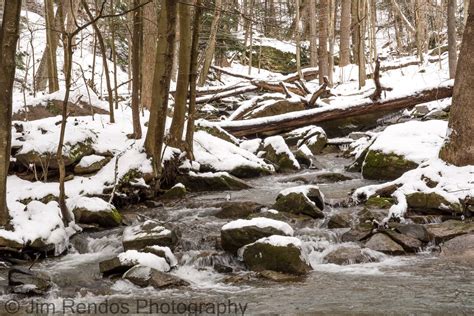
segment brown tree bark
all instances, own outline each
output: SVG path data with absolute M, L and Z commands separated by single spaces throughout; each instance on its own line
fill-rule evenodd
M 155 188 L 159 189 L 162 166 L 162 154 L 165 132 L 171 76 L 176 33 L 177 3 L 173 0 L 165 0 L 162 3 L 158 26 L 158 39 L 156 53 L 156 59 L 153 86 L 152 104 L 150 114 L 149 124 L 145 143 L 145 147 L 148 155 L 152 158 L 153 162 L 154 176 L 156 181 Z
M 342 67 L 346 66 L 350 64 L 350 49 L 351 27 L 351 0 L 342 0 L 341 7 L 340 35 L 340 55 L 339 66 Z
M 45 10 L 46 32 L 46 38 L 47 42 L 46 46 L 47 60 L 47 70 L 48 82 L 49 94 L 59 90 L 59 85 L 56 54 L 58 42 L 58 31 L 56 28 L 54 10 L 53 4 L 53 0 L 45 0 Z
M 132 79 L 133 77 L 132 86 L 132 101 L 131 105 L 132 111 L 133 134 L 128 136 L 133 139 L 140 139 L 142 136 L 142 132 L 140 122 L 140 89 L 141 81 L 140 74 L 141 70 L 140 59 L 140 45 L 142 41 L 142 8 L 133 11 L 133 20 L 132 43 Z M 134 0 L 133 5 L 135 7 L 139 6 L 141 0 Z
M 170 145 L 180 148 L 182 147 L 182 141 L 185 119 L 187 99 L 188 99 L 188 91 L 190 76 L 190 68 L 192 49 L 191 18 L 192 20 L 191 9 L 192 2 L 189 0 L 183 0 L 178 6 L 179 17 L 180 21 L 179 25 L 181 34 L 180 37 L 179 64 L 177 82 L 174 111 L 172 123 L 170 129 Z
M 474 4 L 472 1 L 469 7 L 469 13 L 464 32 L 458 63 L 458 68 L 456 74 L 452 103 L 449 121 L 448 138 L 440 153 L 440 158 L 449 163 L 459 166 L 474 165 L 474 88 L 472 84 L 474 81 L 474 60 L 471 55 L 474 49 Z
M 453 79 L 455 78 L 457 61 L 457 51 L 456 28 L 456 8 L 457 0 L 448 0 L 448 16 L 447 20 L 448 34 L 448 38 L 449 60 L 449 70 L 450 78 Z
M 153 1 L 144 6 L 143 11 L 143 50 L 142 71 L 141 94 L 141 105 L 149 109 L 150 109 L 152 101 L 153 79 L 153 71 L 149 71 L 155 68 L 156 50 L 156 42 L 158 29 L 157 28 L 157 20 L 158 22 L 156 3 Z
M 189 84 L 189 100 L 188 117 L 186 133 L 187 154 L 189 159 L 194 160 L 194 155 L 193 148 L 195 115 L 196 109 L 197 86 L 198 72 L 198 54 L 199 38 L 200 24 L 202 12 L 202 7 L 201 9 L 202 1 L 200 0 L 196 0 L 196 6 L 194 14 L 192 43 L 191 52 Z
M 204 60 L 203 65 L 200 76 L 198 85 L 203 86 L 206 82 L 212 60 L 215 52 L 216 40 L 218 29 L 221 12 L 222 0 L 215 0 L 215 6 L 214 17 L 212 22 L 210 31 L 210 35 L 204 55 Z
M 359 87 L 360 89 L 366 85 L 366 68 L 365 47 L 365 43 L 366 21 L 366 4 L 365 0 L 357 0 L 358 4 L 358 34 L 359 32 L 358 39 L 358 54 L 359 76 Z
M 10 1 L 4 3 L 2 23 L 0 33 L 0 128 L 0 227 L 9 228 L 10 220 L 7 203 L 7 179 L 9 167 L 11 151 L 11 132 L 12 110 L 12 100 L 13 86 L 15 74 L 16 62 L 15 58 L 17 45 L 17 41 L 19 37 L 19 25 L 22 0 Z
M 311 67 L 317 67 L 318 65 L 318 50 L 317 35 L 318 31 L 316 15 L 317 15 L 316 5 L 316 0 L 309 0 L 308 11 L 309 9 L 309 16 L 311 17 L 309 22 L 310 34 L 310 63 Z
M 320 0 L 319 5 L 319 66 L 319 83 L 322 84 L 324 83 L 324 77 L 328 76 L 329 69 L 328 50 L 328 24 L 329 14 L 328 16 L 329 8 L 329 0 Z

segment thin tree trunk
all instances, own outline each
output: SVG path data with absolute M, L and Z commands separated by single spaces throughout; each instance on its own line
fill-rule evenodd
M 47 43 L 46 47 L 47 57 L 47 72 L 48 80 L 49 94 L 59 90 L 59 84 L 57 66 L 56 54 L 58 38 L 57 33 L 54 14 L 53 0 L 45 0 L 45 10 L 46 32 L 46 37 Z
M 140 48 L 142 33 L 142 18 L 141 14 L 142 8 L 134 11 L 133 14 L 133 24 L 132 47 L 132 79 L 133 77 L 132 86 L 132 105 L 131 103 L 132 111 L 133 134 L 128 137 L 135 139 L 140 139 L 142 136 L 140 121 L 140 71 L 141 67 L 140 62 Z M 136 7 L 140 4 L 140 0 L 134 0 L 133 6 Z
M 296 62 L 297 72 L 301 80 L 302 76 L 301 65 L 301 36 L 302 28 L 300 14 L 300 0 L 296 0 L 296 5 L 295 12 L 296 14 L 295 19 L 296 25 L 295 29 L 296 47 Z
M 359 14 L 358 10 L 359 4 L 359 0 L 352 0 L 351 7 L 351 19 L 352 23 L 351 27 L 352 33 L 351 35 L 352 39 L 352 53 L 354 60 L 354 62 L 357 66 L 359 63 L 359 37 L 360 33 L 359 30 Z
M 440 158 L 449 163 L 459 166 L 474 165 L 474 90 L 472 84 L 474 81 L 474 60 L 471 55 L 474 49 L 474 2 L 469 5 L 469 16 L 465 28 L 458 63 L 461 66 L 457 69 L 449 121 L 448 138 L 440 153 Z
M 157 16 L 157 10 L 155 2 L 151 2 L 143 7 L 143 37 L 144 35 L 143 48 L 142 73 L 141 94 L 141 105 L 149 109 L 150 109 L 152 101 L 153 77 L 153 71 L 149 71 L 155 68 L 156 52 L 157 24 L 158 19 Z
M 448 33 L 448 37 L 449 59 L 449 70 L 450 78 L 453 79 L 455 78 L 457 61 L 457 51 L 456 28 L 456 18 L 455 14 L 456 12 L 456 8 L 457 0 L 448 0 L 448 17 L 447 21 Z
M 365 32 L 366 24 L 365 20 L 366 12 L 366 4 L 365 0 L 358 0 L 358 30 L 359 34 L 358 39 L 359 40 L 358 45 L 358 50 L 359 80 L 359 87 L 360 89 L 366 85 L 366 70 L 365 47 Z
M 253 14 L 251 13 L 249 15 L 248 29 L 249 39 L 249 60 L 248 71 L 248 75 L 251 75 L 251 73 L 253 65 L 253 22 L 252 24 Z M 249 8 L 249 12 L 252 12 L 254 7 L 255 0 L 250 0 Z
M 183 0 L 178 6 L 180 21 L 180 31 L 181 35 L 180 39 L 179 62 L 178 74 L 176 92 L 175 103 L 172 123 L 170 129 L 170 145 L 175 147 L 182 148 L 182 141 L 184 126 L 186 109 L 186 105 L 188 97 L 188 91 L 190 76 L 191 51 L 192 47 L 191 20 L 191 8 L 192 2 L 189 0 Z
M 341 9 L 340 32 L 340 55 L 339 66 L 344 67 L 350 64 L 350 47 L 351 25 L 351 0 L 342 0 L 341 5 Z
M 222 0 L 215 0 L 215 6 L 214 17 L 212 22 L 210 31 L 210 35 L 204 55 L 204 61 L 202 69 L 199 80 L 199 86 L 203 86 L 206 82 L 212 60 L 215 52 L 216 40 L 218 29 L 221 12 Z
M 9 1 L 4 4 L 2 23 L 0 31 L 0 126 L 0 226 L 4 228 L 10 228 L 10 218 L 7 203 L 7 179 L 9 167 L 11 151 L 11 133 L 12 111 L 12 97 L 16 63 L 15 58 L 20 26 L 19 25 L 22 1 Z
M 335 34 L 336 12 L 335 4 L 335 0 L 329 0 L 329 14 L 328 35 L 329 43 L 328 66 L 328 75 L 329 87 L 332 87 L 334 82 L 333 78 L 334 62 L 334 54 Z
M 108 65 L 107 57 L 107 53 L 103 37 L 101 32 L 96 22 L 92 24 L 99 46 L 100 52 L 101 52 L 104 71 L 106 82 L 108 96 L 109 110 L 110 123 L 115 123 L 114 113 L 114 109 L 113 94 Z M 85 11 L 90 21 L 95 20 L 88 6 L 86 1 L 83 0 L 82 2 Z
M 194 133 L 194 127 L 196 107 L 197 86 L 198 72 L 198 56 L 199 36 L 200 24 L 202 12 L 202 7 L 201 9 L 202 1 L 200 0 L 196 0 L 196 6 L 194 14 L 193 27 L 192 45 L 191 49 L 190 72 L 189 80 L 190 82 L 188 118 L 187 124 L 186 135 L 186 141 L 188 154 L 188 158 L 192 160 L 194 159 L 193 147 Z
M 118 95 L 118 88 L 117 67 L 117 55 L 115 45 L 116 32 L 115 19 L 110 17 L 109 22 L 109 26 L 111 34 L 110 43 L 111 50 L 112 54 L 113 68 L 114 90 L 114 95 L 115 109 L 118 109 L 118 102 L 119 104 Z M 114 2 L 112 1 L 111 0 L 110 5 L 111 14 L 113 14 L 114 10 Z
M 318 57 L 317 34 L 318 30 L 317 23 L 317 19 L 315 18 L 317 14 L 316 5 L 316 0 L 309 0 L 308 11 L 309 9 L 309 16 L 311 17 L 309 22 L 310 34 L 310 63 L 311 67 L 317 67 L 318 65 Z
M 148 155 L 152 157 L 153 163 L 154 176 L 156 181 L 155 188 L 159 189 L 162 165 L 162 154 L 167 114 L 169 93 L 171 77 L 171 71 L 174 51 L 176 32 L 177 4 L 175 0 L 164 0 L 162 4 L 158 27 L 158 37 L 152 99 L 149 124 L 145 143 L 145 147 Z
M 426 5 L 425 0 L 415 0 L 415 8 L 416 32 L 415 37 L 416 35 L 417 51 L 418 57 L 423 64 L 424 60 L 424 55 L 427 50 L 426 41 L 427 43 L 426 35 L 427 37 L 426 30 Z
M 329 0 L 320 0 L 319 5 L 319 73 L 319 83 L 322 84 L 324 83 L 324 77 L 328 77 L 329 72 L 328 65 L 329 67 L 328 52 L 328 23 L 329 13 L 328 15 L 329 7 Z

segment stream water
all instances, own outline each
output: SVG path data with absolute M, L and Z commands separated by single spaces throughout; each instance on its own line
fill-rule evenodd
M 382 262 L 344 266 L 324 264 L 322 258 L 327 251 L 341 245 L 340 236 L 345 230 L 328 230 L 322 220 L 316 220 L 293 226 L 296 235 L 304 241 L 304 245 L 310 253 L 311 264 L 314 270 L 302 281 L 291 283 L 278 283 L 259 278 L 246 271 L 237 259 L 216 249 L 216 240 L 220 233 L 220 227 L 229 221 L 212 216 L 218 209 L 214 205 L 229 198 L 233 201 L 252 201 L 272 206 L 279 190 L 299 184 L 287 181 L 296 175 L 310 179 L 323 172 L 339 172 L 353 179 L 335 183 L 319 184 L 328 203 L 346 199 L 353 189 L 371 183 L 358 175 L 345 172 L 343 167 L 350 161 L 332 154 L 318 156 L 320 170 L 304 170 L 296 174 L 267 176 L 251 180 L 252 189 L 235 192 L 189 194 L 186 199 L 164 207 L 152 208 L 137 205 L 124 211 L 127 221 L 142 221 L 151 218 L 170 223 L 179 228 L 182 234 L 180 244 L 175 254 L 179 260 L 179 266 L 172 273 L 190 282 L 191 286 L 178 289 L 160 291 L 150 288 L 140 288 L 124 280 L 103 278 L 99 271 L 99 262 L 113 257 L 122 250 L 121 240 L 123 228 L 94 232 L 83 232 L 72 239 L 70 251 L 64 256 L 42 260 L 34 265 L 33 269 L 48 272 L 55 285 L 46 297 L 36 298 L 35 302 L 54 303 L 60 312 L 65 298 L 74 298 L 74 304 L 81 302 L 88 304 L 106 302 L 127 304 L 130 313 L 139 312 L 145 313 L 157 311 L 144 306 L 144 300 L 152 299 L 157 302 L 180 302 L 197 304 L 207 302 L 218 304 L 240 303 L 248 314 L 287 314 L 302 313 L 341 314 L 347 313 L 384 314 L 430 313 L 449 314 L 474 314 L 474 271 L 472 263 L 461 263 L 442 260 L 428 250 L 412 256 L 394 257 L 380 255 Z M 26 312 L 31 304 L 31 299 L 9 295 L 0 296 L 0 301 L 19 299 L 21 311 Z M 216 272 L 213 268 L 214 263 L 222 263 L 233 267 L 236 272 L 229 280 L 229 275 Z M 344 209 L 328 207 L 327 212 L 338 212 Z M 242 309 L 232 307 L 229 311 L 241 314 Z M 6 279 L 5 270 L 0 276 L 3 284 Z M 100 314 L 116 314 L 114 309 Z M 137 299 L 142 304 L 138 310 Z

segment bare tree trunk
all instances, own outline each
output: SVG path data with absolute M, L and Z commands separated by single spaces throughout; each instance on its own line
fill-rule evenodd
M 318 65 L 318 51 L 317 34 L 318 30 L 317 23 L 317 19 L 315 18 L 317 14 L 316 5 L 316 0 L 309 0 L 308 11 L 309 9 L 309 16 L 311 17 L 309 22 L 310 32 L 310 63 L 311 67 L 317 67 Z
M 468 12 L 469 8 L 470 0 L 465 0 L 463 1 L 464 7 L 464 26 L 466 25 L 468 16 Z
M 204 55 L 204 61 L 202 69 L 199 80 L 199 86 L 203 86 L 206 82 L 212 60 L 215 52 L 216 40 L 218 29 L 221 12 L 222 0 L 215 0 L 215 6 L 214 17 L 212 22 L 210 31 L 210 35 Z
M 152 103 L 153 75 L 153 71 L 149 70 L 155 68 L 156 52 L 156 41 L 158 29 L 157 28 L 157 20 L 158 22 L 156 4 L 154 1 L 144 6 L 143 11 L 143 34 L 144 38 L 143 45 L 142 75 L 141 92 L 141 102 L 143 106 L 149 109 Z
M 297 72 L 301 80 L 302 79 L 301 62 L 301 36 L 302 28 L 300 14 L 300 0 L 296 0 L 296 7 L 295 9 L 296 15 L 295 19 L 296 23 L 295 33 L 296 41 L 296 62 Z
M 102 59 L 106 81 L 107 91 L 108 95 L 109 111 L 110 123 L 115 123 L 114 113 L 114 109 L 113 94 L 108 65 L 106 48 L 102 34 L 98 26 L 97 21 L 92 24 L 99 46 L 100 52 L 101 50 Z M 82 2 L 85 11 L 90 21 L 95 20 L 88 6 L 86 1 L 83 0 Z
M 329 44 L 328 67 L 328 75 L 329 87 L 332 87 L 334 82 L 333 78 L 334 66 L 334 54 L 335 34 L 336 12 L 335 4 L 335 0 L 329 0 L 329 24 L 328 34 Z
M 182 148 L 182 141 L 184 126 L 186 109 L 186 105 L 188 97 L 188 91 L 190 76 L 190 68 L 192 49 L 191 18 L 192 20 L 191 9 L 192 2 L 189 0 L 182 0 L 184 1 L 178 4 L 178 10 L 180 18 L 180 31 L 181 35 L 180 39 L 179 62 L 178 74 L 176 92 L 175 103 L 172 123 L 170 129 L 170 145 L 175 147 Z
M 447 21 L 448 33 L 448 37 L 449 59 L 449 70 L 450 78 L 453 79 L 455 78 L 457 61 L 457 51 L 456 28 L 456 18 L 455 14 L 456 12 L 456 8 L 457 0 L 448 0 L 448 17 Z
M 20 26 L 19 25 L 21 9 L 21 1 L 9 1 L 4 4 L 2 23 L 0 31 L 0 126 L 0 226 L 4 228 L 10 228 L 10 218 L 7 203 L 7 179 L 9 167 L 11 151 L 11 133 L 12 111 L 12 100 L 13 86 L 15 75 L 16 62 L 15 58 Z
M 366 4 L 365 0 L 358 0 L 358 34 L 359 32 L 358 41 L 359 39 L 358 46 L 358 54 L 359 76 L 359 87 L 360 89 L 366 85 L 366 70 L 365 47 L 365 34 L 366 24 L 365 20 L 366 16 Z
M 248 74 L 251 75 L 251 71 L 253 66 L 253 25 L 252 21 L 253 15 L 253 11 L 255 0 L 248 0 L 250 1 L 249 8 L 249 12 L 251 12 L 249 15 L 248 27 L 249 41 L 249 57 Z
M 49 93 L 52 93 L 59 90 L 59 84 L 57 66 L 56 54 L 58 38 L 57 34 L 58 30 L 56 28 L 54 13 L 53 0 L 45 0 L 45 9 L 46 31 L 46 35 L 47 43 L 46 47 L 47 57 L 47 70 Z
M 319 73 L 319 83 L 322 84 L 324 83 L 324 77 L 328 77 L 329 70 L 328 67 L 329 63 L 328 56 L 328 22 L 329 14 L 328 16 L 329 4 L 329 0 L 320 0 L 319 5 Z
M 459 166 L 474 165 L 474 90 L 472 84 L 474 81 L 474 60 L 471 55 L 474 49 L 474 5 L 472 2 L 469 7 L 469 16 L 465 28 L 458 63 L 461 67 L 457 68 L 453 96 L 453 101 L 450 114 L 448 133 L 448 138 L 440 153 L 440 158 L 449 163 Z
M 192 45 L 191 50 L 190 71 L 189 82 L 190 80 L 188 119 L 187 123 L 186 136 L 186 141 L 188 154 L 188 158 L 192 160 L 194 159 L 193 147 L 194 133 L 194 127 L 196 107 L 197 86 L 198 72 L 198 56 L 199 36 L 200 24 L 202 12 L 202 7 L 201 9 L 202 1 L 200 0 L 196 0 L 196 6 L 194 14 L 193 27 Z
M 359 63 L 359 42 L 360 42 L 359 38 L 360 34 L 359 29 L 359 14 L 358 10 L 359 6 L 359 0 L 352 0 L 351 7 L 351 19 L 352 23 L 351 27 L 352 33 L 351 35 L 352 39 L 352 53 L 354 60 L 354 62 L 357 66 Z
M 341 11 L 340 34 L 340 55 L 339 66 L 344 67 L 350 64 L 350 47 L 351 25 L 351 0 L 342 0 L 341 7 Z
M 174 51 L 176 32 L 177 4 L 175 0 L 166 0 L 162 2 L 161 12 L 158 25 L 158 37 L 152 99 L 149 124 L 145 144 L 146 151 L 153 159 L 153 167 L 156 183 L 155 188 L 159 189 L 162 166 L 162 154 L 165 132 L 170 84 L 171 78 L 171 71 Z
M 110 43 L 111 51 L 112 55 L 113 67 L 114 90 L 114 95 L 115 109 L 118 109 L 118 105 L 119 101 L 118 96 L 118 88 L 117 67 L 117 55 L 115 45 L 116 32 L 115 19 L 110 17 L 109 22 L 109 26 L 111 34 Z M 113 14 L 114 8 L 114 1 L 110 1 L 110 6 L 111 14 Z
M 426 0 L 415 0 L 415 7 L 416 29 L 416 38 L 418 58 L 420 59 L 420 62 L 424 62 L 424 55 L 427 50 L 427 46 L 426 44 L 427 40 L 426 27 Z
M 142 33 L 142 18 L 141 14 L 142 8 L 134 11 L 133 14 L 133 22 L 132 45 L 132 76 L 133 80 L 132 85 L 132 102 L 131 106 L 132 110 L 133 134 L 128 137 L 135 139 L 140 139 L 142 136 L 142 132 L 140 122 L 140 71 L 141 67 L 140 62 L 140 48 Z M 134 0 L 133 6 L 136 7 L 140 4 L 140 0 Z

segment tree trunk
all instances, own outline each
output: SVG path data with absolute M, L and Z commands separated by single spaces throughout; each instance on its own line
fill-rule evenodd
M 47 70 L 49 93 L 52 93 L 59 90 L 59 84 L 57 67 L 56 52 L 58 43 L 58 39 L 55 21 L 53 2 L 53 0 L 45 0 L 45 10 L 46 32 L 46 37 L 47 43 L 46 47 L 47 57 Z
M 200 24 L 202 12 L 202 7 L 201 9 L 202 1 L 200 0 L 196 0 L 196 8 L 194 13 L 193 28 L 193 32 L 191 52 L 189 84 L 189 102 L 188 117 L 186 133 L 186 139 L 188 158 L 192 160 L 194 159 L 193 147 L 194 133 L 194 127 L 196 107 L 197 86 L 198 72 L 198 56 L 199 36 Z
M 190 76 L 190 67 L 192 50 L 191 18 L 192 18 L 191 9 L 192 2 L 189 0 L 182 0 L 184 1 L 178 4 L 178 9 L 180 22 L 179 26 L 181 35 L 180 39 L 179 62 L 177 84 L 175 98 L 175 103 L 172 123 L 170 129 L 170 145 L 175 147 L 182 148 L 182 141 L 184 126 Z
M 471 2 L 469 9 L 469 16 L 465 28 L 458 63 L 460 66 L 457 70 L 449 121 L 448 138 L 440 153 L 440 158 L 449 163 L 459 166 L 474 165 L 474 88 L 472 84 L 474 81 L 474 60 L 471 55 L 474 49 L 474 3 Z
M 9 1 L 5 3 L 3 10 L 2 26 L 0 32 L 0 127 L 0 227 L 9 228 L 10 224 L 10 218 L 7 203 L 7 179 L 9 167 L 11 151 L 11 133 L 12 111 L 12 97 L 16 63 L 16 55 L 17 41 L 19 37 L 19 25 L 21 9 L 21 0 Z
M 92 23 L 93 29 L 98 41 L 99 47 L 101 53 L 105 76 L 108 96 L 109 110 L 110 123 L 115 123 L 114 112 L 113 94 L 108 65 L 107 57 L 107 53 L 103 37 L 98 25 L 96 20 L 96 22 Z M 85 11 L 90 21 L 95 20 L 87 4 L 87 1 L 83 0 L 82 3 Z
M 341 7 L 340 35 L 340 55 L 339 66 L 342 67 L 346 66 L 350 64 L 350 47 L 351 25 L 351 0 L 342 0 Z
M 366 67 L 365 50 L 365 46 L 366 16 L 366 4 L 365 0 L 358 0 L 358 34 L 359 32 L 358 41 L 358 54 L 359 76 L 359 87 L 360 89 L 366 85 Z
M 416 40 L 418 57 L 422 63 L 424 60 L 424 55 L 427 50 L 427 46 L 426 44 L 427 40 L 426 23 L 426 0 L 415 0 L 415 9 L 416 31 Z
M 300 0 L 296 0 L 296 11 L 295 9 L 296 15 L 295 19 L 296 23 L 295 35 L 296 43 L 296 62 L 297 72 L 301 80 L 302 76 L 301 67 L 301 36 L 302 28 L 300 14 Z
M 447 21 L 448 33 L 448 37 L 449 59 L 449 70 L 450 78 L 453 79 L 455 78 L 457 61 L 457 51 L 456 28 L 456 18 L 455 14 L 456 12 L 456 8 L 457 0 L 448 0 L 448 17 Z
M 140 49 L 142 33 L 142 7 L 133 12 L 132 53 L 132 101 L 131 105 L 132 111 L 133 133 L 129 138 L 136 139 L 140 139 L 142 136 L 140 121 L 140 62 Z M 134 0 L 133 6 L 136 7 L 140 5 L 141 0 Z
M 318 57 L 317 34 L 318 30 L 317 23 L 317 19 L 315 18 L 317 14 L 316 5 L 316 0 L 309 0 L 308 11 L 309 9 L 309 16 L 311 17 L 309 22 L 310 32 L 310 63 L 311 67 L 317 67 L 318 65 Z
M 202 69 L 199 80 L 199 86 L 203 86 L 206 82 L 212 60 L 215 52 L 216 40 L 221 12 L 222 0 L 215 0 L 215 6 L 214 17 L 212 22 L 210 31 L 210 35 L 204 55 L 204 61 Z
M 158 17 L 157 16 L 157 10 L 155 1 L 143 6 L 143 34 L 144 38 L 143 45 L 142 75 L 141 90 L 141 100 L 142 106 L 150 109 L 152 101 L 153 77 L 153 71 L 149 71 L 155 68 L 156 52 L 156 40 L 158 31 L 157 26 Z
M 354 64 L 358 65 L 359 63 L 359 38 L 360 34 L 359 29 L 359 14 L 358 10 L 359 6 L 359 0 L 352 0 L 351 7 L 351 18 L 352 26 L 351 24 L 352 35 L 351 33 L 352 41 L 352 53 L 354 60 Z
M 159 179 L 161 175 L 162 154 L 167 114 L 171 75 L 176 33 L 177 4 L 175 0 L 165 0 L 162 3 L 158 26 L 158 39 L 156 53 L 156 59 L 153 86 L 152 103 L 148 129 L 146 137 L 145 146 L 147 153 L 153 160 L 153 167 L 156 183 L 155 187 L 158 189 L 160 184 Z
M 329 43 L 328 66 L 328 73 L 329 87 L 333 87 L 334 81 L 333 77 L 334 69 L 334 54 L 335 34 L 336 12 L 335 0 L 329 0 L 329 10 L 328 39 Z
M 329 14 L 328 16 L 329 4 L 329 0 L 320 0 L 319 5 L 319 83 L 322 84 L 324 83 L 324 77 L 327 77 L 329 71 L 328 66 L 329 62 L 328 57 L 328 22 Z

